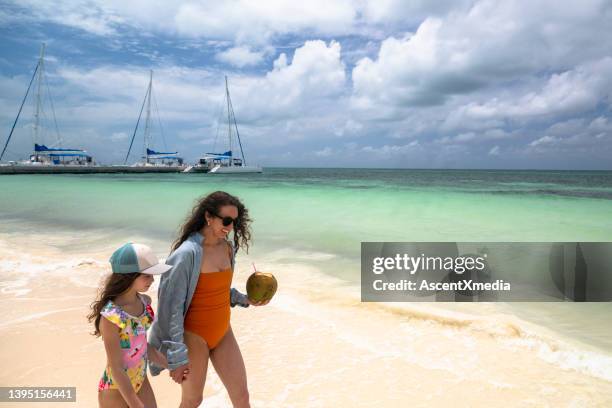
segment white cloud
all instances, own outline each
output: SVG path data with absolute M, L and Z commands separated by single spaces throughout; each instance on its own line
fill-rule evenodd
M 568 136 L 582 132 L 585 128 L 585 120 L 582 118 L 578 118 L 576 119 L 572 119 L 555 123 L 549 127 L 546 131 L 547 134 L 554 136 Z
M 101 36 L 113 36 L 117 34 L 116 28 L 121 25 L 127 23 L 120 14 L 108 7 L 108 4 L 103 1 L 95 1 L 83 0 L 44 2 L 33 0 L 23 0 L 18 2 L 14 2 L 15 7 L 10 14 L 4 14 L 0 19 L 0 23 L 5 24 L 11 24 L 17 21 L 29 22 L 48 21 L 57 24 L 79 29 L 89 33 Z
M 469 93 L 547 70 L 563 68 L 604 55 L 612 49 L 612 37 L 604 36 L 593 42 L 588 34 L 598 30 L 603 33 L 612 23 L 612 14 L 605 10 L 610 8 L 607 3 L 599 1 L 588 2 L 578 8 L 559 7 L 556 2 L 538 1 L 529 3 L 482 0 L 474 3 L 470 10 L 460 10 L 441 17 L 427 17 L 415 32 L 402 36 L 392 35 L 382 42 L 377 57 L 360 59 L 353 70 L 354 92 L 353 102 L 356 107 L 370 108 L 379 104 L 390 104 L 400 106 L 427 106 L 445 103 L 450 96 Z
M 419 147 L 419 142 L 415 140 L 403 145 L 384 145 L 379 147 L 369 146 L 365 146 L 361 148 L 361 152 L 368 154 L 373 154 L 382 157 L 399 155 L 403 155 L 412 152 Z
M 466 142 L 471 141 L 475 139 L 476 135 L 474 132 L 467 132 L 469 133 L 464 133 L 460 134 L 455 137 L 455 140 L 459 142 Z
M 483 131 L 473 131 L 461 133 L 454 136 L 445 136 L 439 139 L 434 140 L 434 143 L 446 145 L 467 144 L 481 144 L 488 141 L 506 139 L 510 138 L 511 134 L 501 129 L 490 129 Z
M 594 109 L 601 101 L 609 98 L 612 94 L 612 57 L 606 57 L 596 62 L 582 64 L 571 70 L 553 74 L 539 90 L 530 91 L 523 95 L 505 100 L 495 98 L 483 104 L 473 103 L 467 106 L 465 110 L 465 116 L 484 119 L 497 119 L 502 118 L 519 119 L 566 114 L 571 115 Z
M 339 137 L 347 137 L 354 136 L 358 134 L 363 130 L 364 126 L 362 123 L 356 121 L 349 117 L 342 126 L 334 128 L 334 134 Z
M 327 44 L 323 41 L 306 41 L 302 47 L 296 49 L 290 62 L 284 53 L 277 58 L 273 65 L 273 69 L 263 77 L 249 78 L 250 77 L 238 78 L 233 82 L 232 101 L 241 101 L 243 120 L 254 121 L 269 118 L 281 118 L 310 117 L 330 108 L 330 103 L 337 102 L 345 88 L 346 77 L 344 65 L 340 57 L 341 50 L 340 43 L 333 41 Z
M 313 0 L 305 2 L 297 2 L 289 0 L 265 0 L 260 1 L 242 0 L 228 2 L 208 0 L 188 0 L 168 2 L 157 0 L 134 0 L 130 1 L 110 0 L 61 0 L 49 3 L 32 0 L 26 0 L 13 3 L 24 12 L 11 16 L 4 16 L 3 20 L 12 21 L 16 19 L 44 20 L 77 28 L 102 36 L 116 35 L 118 26 L 128 27 L 185 38 L 197 38 L 237 40 L 242 43 L 263 44 L 275 35 L 293 33 L 313 32 L 321 35 L 334 35 L 352 31 L 358 10 L 352 0 L 337 0 L 330 2 L 323 0 Z
M 529 146 L 534 147 L 542 145 L 550 145 L 558 143 L 562 140 L 562 139 L 547 135 L 533 141 L 529 144 Z
M 360 8 L 364 20 L 372 23 L 389 24 L 404 24 L 408 23 L 412 24 L 417 23 L 430 16 L 434 15 L 439 16 L 458 9 L 464 9 L 472 3 L 472 1 L 458 0 L 438 0 L 434 1 L 420 0 L 416 0 L 408 2 L 401 0 L 365 0 Z
M 608 118 L 603 116 L 600 116 L 592 120 L 588 127 L 591 130 L 598 132 L 608 133 L 612 133 L 612 122 Z
M 226 50 L 222 52 L 216 54 L 216 59 L 222 62 L 241 68 L 247 66 L 252 66 L 257 65 L 263 61 L 263 52 L 254 52 L 248 47 L 242 46 L 240 47 L 234 47 Z
M 324 149 L 317 151 L 314 152 L 315 156 L 322 157 L 328 157 L 332 155 L 333 151 L 333 149 L 329 147 L 325 147 Z
M 233 38 L 243 41 L 256 42 L 276 34 L 301 32 L 305 30 L 311 30 L 320 34 L 337 34 L 349 31 L 357 12 L 349 0 L 342 0 L 331 2 L 323 0 L 314 0 L 306 2 L 298 2 L 287 0 L 279 0 L 257 1 L 242 0 L 233 2 L 203 1 L 193 1 L 184 3 L 179 6 L 174 17 L 175 28 L 181 35 L 196 36 Z

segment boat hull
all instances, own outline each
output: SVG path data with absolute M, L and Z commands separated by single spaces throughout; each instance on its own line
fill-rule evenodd
M 113 166 L 95 166 L 73 165 L 24 165 L 17 164 L 13 165 L 0 165 L 0 174 L 83 174 L 106 173 L 178 173 L 184 170 L 187 166 L 125 166 L 121 165 Z
M 217 166 L 212 169 L 207 173 L 212 174 L 234 174 L 255 173 L 262 173 L 262 168 L 258 166 Z

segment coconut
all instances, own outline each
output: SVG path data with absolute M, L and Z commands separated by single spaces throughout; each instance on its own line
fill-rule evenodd
M 268 301 L 274 296 L 278 286 L 276 278 L 270 273 L 255 271 L 257 272 L 252 273 L 248 279 L 246 284 L 247 294 L 248 298 L 253 302 Z

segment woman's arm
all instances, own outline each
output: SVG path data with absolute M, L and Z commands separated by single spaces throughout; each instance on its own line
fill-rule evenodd
M 163 335 L 161 342 L 167 346 L 167 355 L 168 367 L 171 371 L 188 363 L 188 354 L 186 345 L 184 343 L 184 310 L 188 289 L 188 279 L 193 267 L 193 254 L 188 251 L 183 251 L 177 250 L 167 259 L 166 263 L 172 266 L 160 283 L 158 298 L 158 307 L 157 322 L 160 326 Z
M 233 307 L 237 305 L 245 308 L 249 306 L 249 302 L 247 296 L 236 289 L 231 287 L 230 292 L 230 306 Z M 231 265 L 232 270 L 234 270 L 235 264 L 236 252 L 236 248 L 232 241 L 227 241 Z
M 120 336 L 119 338 L 120 329 L 113 323 L 103 317 L 100 320 L 100 332 L 102 336 L 107 356 L 107 363 L 111 371 L 111 376 L 114 382 L 118 387 L 123 398 L 130 408 L 135 407 L 144 408 L 144 405 L 133 388 L 129 378 L 123 367 L 123 360 L 122 351 L 120 347 Z

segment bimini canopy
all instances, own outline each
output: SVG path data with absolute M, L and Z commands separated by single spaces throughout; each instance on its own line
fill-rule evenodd
M 178 154 L 178 152 L 157 152 L 148 148 L 147 149 L 147 157 L 150 159 L 179 159 Z
M 227 151 L 223 153 L 205 153 L 206 157 L 220 159 L 230 159 L 232 156 L 232 151 Z
M 76 149 L 53 148 L 49 148 L 44 145 L 35 144 L 35 152 L 39 155 L 44 155 L 54 157 L 71 156 L 86 157 L 90 157 L 84 150 Z

